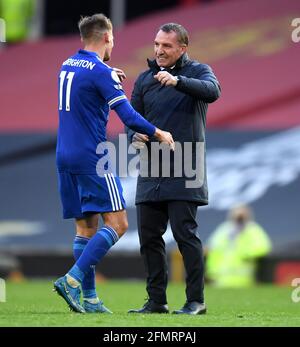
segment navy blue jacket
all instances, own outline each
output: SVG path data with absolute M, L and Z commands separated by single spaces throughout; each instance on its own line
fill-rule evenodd
M 177 154 L 171 153 L 171 177 L 164 177 L 161 166 L 165 162 L 160 155 L 160 160 L 151 161 L 151 151 L 148 150 L 149 164 L 149 176 L 150 176 L 150 164 L 154 167 L 159 164 L 159 177 L 144 177 L 138 176 L 136 199 L 136 204 L 151 201 L 184 200 L 193 201 L 201 205 L 208 205 L 208 194 L 206 174 L 205 145 L 205 133 L 208 104 L 217 100 L 220 95 L 220 85 L 210 66 L 189 59 L 185 53 L 176 63 L 174 68 L 167 71 L 179 78 L 176 87 L 162 85 L 153 77 L 160 69 L 155 60 L 148 61 L 149 69 L 139 75 L 135 83 L 131 99 L 132 106 L 149 121 L 159 128 L 172 133 L 174 140 L 177 144 L 175 152 L 181 147 Z M 127 129 L 130 141 L 135 131 Z M 192 168 L 198 170 L 192 177 Z M 151 138 L 150 142 L 157 141 Z M 186 153 L 183 147 L 186 146 Z M 146 145 L 150 148 L 150 143 Z

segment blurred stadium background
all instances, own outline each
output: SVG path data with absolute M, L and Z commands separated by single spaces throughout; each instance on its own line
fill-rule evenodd
M 208 114 L 207 149 L 210 206 L 199 209 L 198 218 L 204 244 L 215 227 L 225 219 L 229 207 L 238 201 L 250 204 L 258 221 L 267 231 L 273 243 L 272 253 L 260 261 L 257 276 L 260 281 L 281 284 L 290 284 L 292 279 L 300 276 L 300 81 L 299 77 L 300 45 L 291 41 L 292 19 L 300 16 L 300 0 L 217 0 L 213 1 L 187 0 L 154 0 L 150 1 L 120 0 L 51 1 L 47 0 L 0 0 L 0 19 L 4 17 L 1 8 L 11 5 L 10 15 L 6 19 L 7 43 L 1 44 L 0 59 L 0 276 L 50 277 L 62 274 L 72 263 L 73 222 L 62 220 L 56 179 L 55 152 L 57 117 L 57 73 L 62 62 L 81 46 L 77 29 L 77 22 L 80 16 L 101 12 L 111 17 L 115 26 L 115 47 L 110 65 L 123 69 L 128 77 L 124 84 L 126 94 L 130 96 L 135 77 L 146 68 L 145 59 L 152 56 L 152 42 L 158 27 L 165 22 L 178 22 L 185 26 L 190 34 L 191 43 L 189 51 L 190 57 L 211 65 L 221 82 L 222 96 L 219 101 L 210 106 Z M 144 278 L 143 265 L 139 253 L 134 204 L 135 178 L 124 178 L 123 185 L 128 207 L 129 231 L 97 268 L 102 276 L 112 278 Z M 176 255 L 176 247 L 169 229 L 165 236 L 170 258 L 172 279 L 182 279 L 182 270 Z M 109 125 L 109 139 L 114 142 L 123 127 L 116 115 L 111 113 Z

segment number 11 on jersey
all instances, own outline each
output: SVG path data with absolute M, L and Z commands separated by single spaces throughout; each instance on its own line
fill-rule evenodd
M 68 75 L 67 72 L 68 71 L 61 71 L 59 78 L 60 78 L 59 97 L 59 110 L 62 110 L 63 108 L 63 87 L 65 78 L 67 73 L 67 83 L 66 91 L 65 106 L 66 111 L 70 111 L 70 98 L 72 81 L 74 76 L 75 72 L 69 72 Z

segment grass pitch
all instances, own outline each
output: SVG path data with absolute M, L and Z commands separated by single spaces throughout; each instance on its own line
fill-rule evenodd
M 300 326 L 300 303 L 294 303 L 291 299 L 293 287 L 260 286 L 247 289 L 218 289 L 207 286 L 205 292 L 208 311 L 206 315 L 195 316 L 164 314 L 141 315 L 127 314 L 127 310 L 131 308 L 138 308 L 142 306 L 146 295 L 144 282 L 116 281 L 109 281 L 97 285 L 99 295 L 104 301 L 106 306 L 113 311 L 114 315 L 88 314 L 78 314 L 69 312 L 67 305 L 57 294 L 52 292 L 53 285 L 52 281 L 26 281 L 21 283 L 6 282 L 6 303 L 0 303 L 0 327 L 7 327 L 149 327 L 201 327 L 214 326 L 223 327 L 228 326 L 233 327 L 264 326 Z M 184 289 L 184 284 L 176 284 L 170 283 L 168 289 L 169 309 L 173 310 L 182 306 L 185 300 Z

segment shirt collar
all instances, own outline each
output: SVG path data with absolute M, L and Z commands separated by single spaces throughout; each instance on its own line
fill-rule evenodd
M 170 71 L 170 69 L 173 70 L 179 69 L 186 65 L 189 61 L 189 58 L 187 53 L 184 53 L 176 62 L 174 67 L 165 69 Z M 147 59 L 148 65 L 153 71 L 159 71 L 160 69 L 160 68 L 157 64 L 155 59 L 153 60 L 151 60 Z
M 173 66 L 168 68 L 163 67 L 159 67 L 161 68 L 159 69 L 163 71 L 164 70 L 172 70 L 176 67 L 175 66 L 174 64 Z
M 101 59 L 97 53 L 96 52 L 88 51 L 83 49 L 79 49 L 78 53 L 84 55 L 86 55 L 96 57 L 100 59 L 101 61 Z

